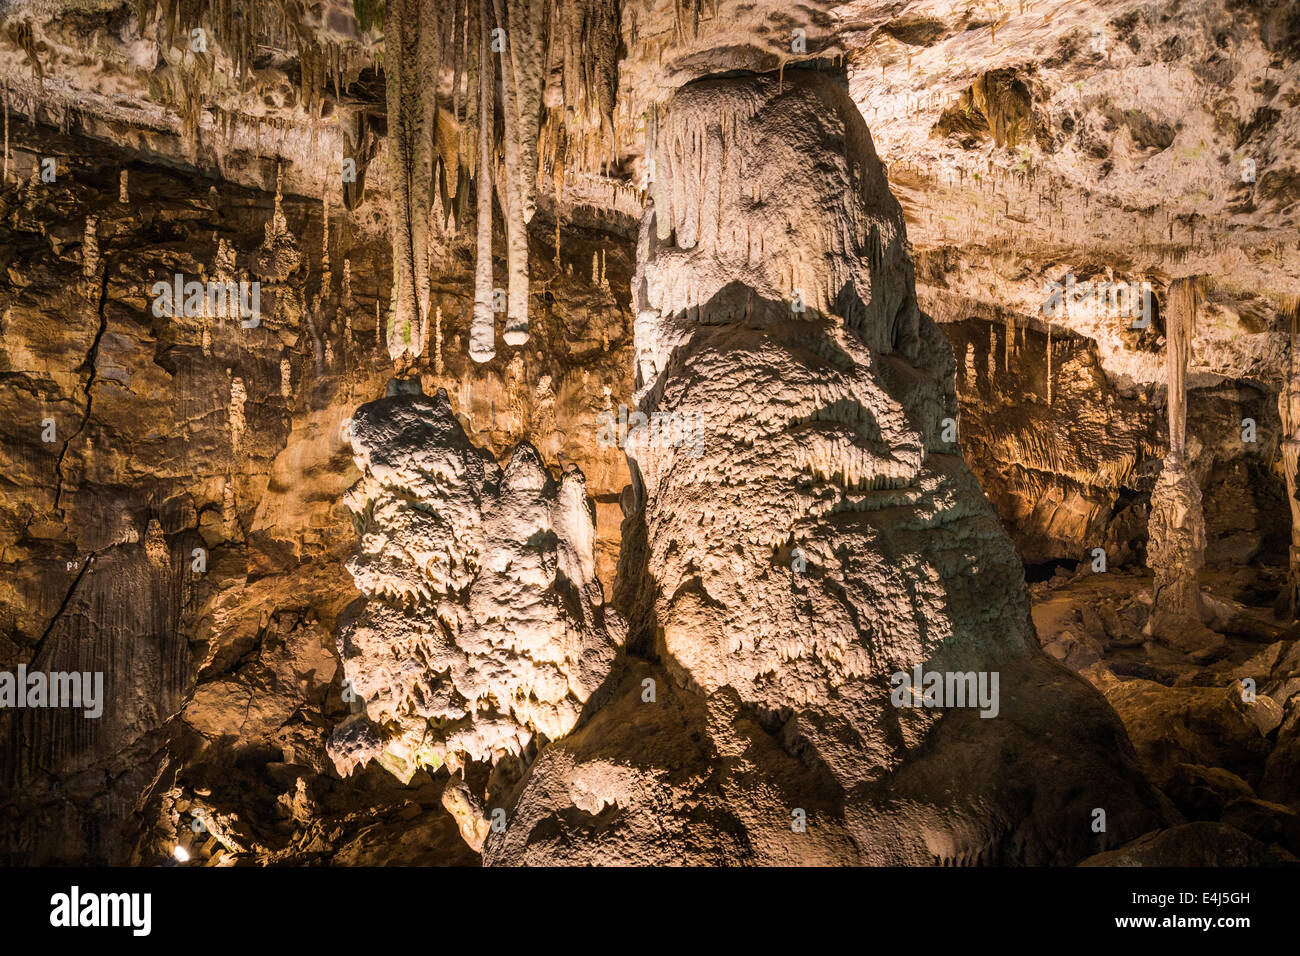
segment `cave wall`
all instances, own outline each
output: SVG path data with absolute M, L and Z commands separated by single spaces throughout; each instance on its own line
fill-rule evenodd
M 1105 547 L 1111 566 L 1143 564 L 1149 498 L 1166 443 L 1164 396 L 1149 388 L 1119 389 L 1104 372 L 1095 341 L 1071 332 L 1047 331 L 1026 322 L 971 318 L 941 326 L 956 355 L 963 452 L 1028 566 L 1090 560 L 1093 547 Z M 1275 391 L 1264 383 L 1241 380 L 1207 384 L 1191 391 L 1188 428 L 1193 471 L 1207 503 L 1207 561 L 1217 565 L 1284 564 L 1289 540 L 1285 486 L 1277 467 L 1280 428 Z M 1243 441 L 1243 420 L 1254 421 L 1253 441 Z
M 227 844 L 253 855 L 366 857 L 368 813 L 398 822 L 423 813 L 419 826 L 448 838 L 430 851 L 410 850 L 427 862 L 465 860 L 465 849 L 427 778 L 405 788 L 371 776 L 341 785 L 323 746 L 333 724 L 347 714 L 333 633 L 354 591 L 342 564 L 353 544 L 343 493 L 356 477 L 343 427 L 358 404 L 381 393 L 393 367 L 376 331 L 376 299 L 383 316 L 390 270 L 386 239 L 335 208 L 330 211 L 329 286 L 321 290 L 323 209 L 319 200 L 286 194 L 282 243 L 297 253 L 296 272 L 262 287 L 260 325 L 248 329 L 232 318 L 153 315 L 152 286 L 160 278 L 213 276 L 226 265 L 220 243 L 234 252 L 234 274 L 251 280 L 267 264 L 266 225 L 274 219 L 274 196 L 162 167 L 78 134 L 13 123 L 10 162 L 25 182 L 45 155 L 57 158 L 57 179 L 0 191 L 0 332 L 6 489 L 0 509 L 0 666 L 104 671 L 105 712 L 98 720 L 58 711 L 5 711 L 4 858 L 9 861 L 126 863 L 138 845 L 146 862 L 170 851 L 170 841 L 200 812 Z M 612 291 L 630 276 L 631 246 L 616 235 L 566 228 L 561 263 L 554 264 L 554 225 L 538 223 L 534 344 L 481 367 L 467 358 L 470 260 L 454 254 L 434 280 L 444 324 L 411 369 L 433 389 L 445 386 L 475 440 L 499 455 L 528 435 L 551 466 L 581 466 L 596 510 L 596 563 L 612 581 L 626 468 L 620 448 L 599 443 L 597 415 L 631 399 L 631 319 Z M 86 221 L 97 219 L 93 274 L 86 276 Z M 41 441 L 46 418 L 54 420 L 56 441 Z M 128 203 L 118 202 L 121 171 L 127 171 Z M 203 571 L 194 571 L 194 548 L 205 551 Z

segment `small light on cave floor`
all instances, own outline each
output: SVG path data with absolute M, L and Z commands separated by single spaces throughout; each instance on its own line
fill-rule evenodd
M 190 858 L 189 852 L 182 846 L 178 844 L 175 847 L 172 854 L 175 859 L 179 862 L 187 862 Z

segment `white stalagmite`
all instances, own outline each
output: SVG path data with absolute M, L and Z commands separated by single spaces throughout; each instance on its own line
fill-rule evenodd
M 477 194 L 477 238 L 475 272 L 475 292 L 469 344 L 470 357 L 477 362 L 486 362 L 495 357 L 495 323 L 493 311 L 492 241 L 492 175 L 491 136 L 493 113 L 493 100 L 489 69 L 491 62 L 488 12 L 490 0 L 481 0 L 480 32 L 479 111 L 479 144 Z
M 364 405 L 354 414 L 350 434 L 354 458 L 363 475 L 344 499 L 363 529 L 358 549 L 346 565 L 367 602 L 343 626 L 338 643 L 345 673 L 366 710 L 339 727 L 328 746 L 341 773 L 374 758 L 404 781 L 420 768 L 522 756 L 536 733 L 555 740 L 572 729 L 585 703 L 608 675 L 625 636 L 625 624 L 605 603 L 595 571 L 594 513 L 580 472 L 568 471 L 557 485 L 530 444 L 520 443 L 504 470 L 469 442 L 443 389 L 430 400 L 413 381 L 394 381 L 385 398 Z
M 484 839 L 487 864 L 732 863 L 925 863 L 1005 858 L 1038 863 L 1097 852 L 1076 795 L 1103 786 L 1130 840 L 1162 820 L 1134 759 L 1096 743 L 1123 731 L 1096 706 L 1098 694 L 1037 651 L 1020 560 L 978 484 L 942 433 L 944 419 L 957 417 L 953 353 L 936 324 L 918 310 L 900 206 L 890 194 L 861 114 L 843 87 L 823 72 L 792 69 L 782 78 L 750 74 L 684 85 L 662 109 L 654 199 L 642 221 L 634 280 L 637 404 L 650 423 L 626 436 L 634 490 L 625 506 L 641 527 L 624 604 L 656 664 L 632 665 L 590 721 L 542 752 L 530 770 L 505 830 Z M 1007 715 L 907 708 L 895 700 L 896 674 L 923 670 L 1000 676 Z M 1009 792 L 997 757 L 1011 748 L 1023 763 L 1025 791 Z M 817 826 L 791 836 L 791 808 L 817 800 Z M 809 306 L 797 313 L 788 299 L 792 264 Z

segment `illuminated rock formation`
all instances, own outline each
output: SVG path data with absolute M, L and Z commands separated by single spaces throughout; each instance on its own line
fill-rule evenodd
M 595 571 L 593 519 L 582 474 L 574 468 L 554 482 L 531 445 L 520 443 L 504 470 L 467 440 L 443 390 L 431 399 L 418 394 L 418 383 L 390 382 L 389 396 L 362 406 L 351 420 L 351 444 L 362 478 L 346 496 L 361 535 L 360 548 L 347 566 L 365 599 L 346 619 L 339 640 L 347 688 L 365 708 L 334 733 L 330 750 L 342 773 L 373 758 L 405 781 L 421 766 L 460 768 L 470 761 L 496 762 L 506 756 L 525 757 L 533 744 L 560 737 L 574 726 L 585 703 L 612 669 L 626 629 L 617 615 L 605 606 Z
M 1202 612 L 1197 572 L 1204 563 L 1205 526 L 1200 489 L 1186 468 L 1187 372 L 1200 294 L 1196 279 L 1179 279 L 1171 285 L 1166 309 L 1169 451 L 1152 495 L 1147 562 L 1155 572 L 1155 601 L 1152 628 L 1156 633 L 1192 626 L 1200 629 Z
M 561 859 L 640 862 L 1070 861 L 1126 839 L 1152 819 L 1146 797 L 1126 798 L 1127 745 L 1111 714 L 1031 649 L 1015 561 L 954 458 L 961 452 L 1024 562 L 1044 651 L 1106 694 L 1149 778 L 1191 819 L 1247 825 L 1254 796 L 1300 809 L 1300 645 L 1281 607 L 1300 590 L 1300 512 L 1295 495 L 1300 406 L 1285 303 L 1299 291 L 1300 21 L 1291 2 L 997 4 L 727 0 L 323 0 L 315 3 L 11 0 L 1 18 L 0 328 L 0 672 L 37 668 L 103 672 L 103 719 L 0 708 L 0 863 L 158 864 L 184 841 L 195 865 L 224 864 L 446 864 Z M 597 515 L 595 556 L 612 600 L 635 624 L 626 672 L 615 667 L 570 732 L 549 743 L 497 703 L 434 724 L 469 728 L 523 757 L 440 758 L 409 743 L 454 673 L 425 666 L 439 605 L 477 641 L 469 593 L 440 594 L 390 554 L 361 550 L 342 498 L 358 478 L 341 425 L 395 373 L 446 388 L 468 438 L 503 466 L 525 439 L 547 464 L 579 462 Z M 1199 599 L 1218 648 L 1187 618 L 1150 641 L 1149 516 L 1181 595 L 1200 548 L 1178 553 L 1191 486 L 1158 483 L 1168 446 L 1166 319 L 1099 308 L 1103 285 L 1139 286 L 1193 273 L 1208 277 L 1190 348 L 1183 474 L 1201 489 L 1206 541 Z M 932 655 L 999 679 L 998 713 L 894 707 L 891 669 Z M 198 315 L 152 316 L 150 285 L 175 276 L 262 284 L 266 320 L 249 329 L 201 302 Z M 806 70 L 842 71 L 907 220 L 907 234 L 858 144 L 865 133 Z M 404 622 L 340 666 L 337 637 L 388 603 Z M 1098 299 L 1044 322 L 1044 296 L 1070 273 Z M 627 408 L 653 417 L 627 441 L 638 474 L 597 429 Z M 368 535 L 402 541 L 402 494 L 388 487 Z M 628 285 L 645 200 L 654 201 L 635 308 Z M 534 680 L 463 649 L 466 672 Z M 957 354 L 955 403 L 932 317 Z M 465 550 L 466 589 L 499 590 Z M 1200 863 L 1205 842 L 1162 833 Z M 1077 575 L 1100 546 L 1110 571 Z M 373 593 L 359 606 L 347 559 Z M 411 697 L 382 674 L 398 660 Z M 383 680 L 365 701 L 352 680 Z
M 628 436 L 644 530 L 625 534 L 624 584 L 639 595 L 638 641 L 662 666 L 629 670 L 608 705 L 572 735 L 544 750 L 530 772 L 504 834 L 489 833 L 484 850 L 487 863 L 800 863 L 1068 862 L 1157 826 L 1162 815 L 1126 744 L 1101 748 L 1093 740 L 1124 740 L 1118 721 L 1093 692 L 1036 651 L 1020 567 L 1009 542 L 945 431 L 956 419 L 952 351 L 916 304 L 901 217 L 860 116 L 834 77 L 808 70 L 772 76 L 702 80 L 682 88 L 665 107 L 655 144 L 657 198 L 644 219 L 635 282 L 640 409 L 659 424 Z M 944 710 L 919 705 L 899 678 L 917 671 L 998 678 L 1001 696 Z M 1110 814 L 1110 831 L 1098 834 L 1089 825 L 1098 805 Z M 1000 764 L 1013 751 L 1017 770 Z

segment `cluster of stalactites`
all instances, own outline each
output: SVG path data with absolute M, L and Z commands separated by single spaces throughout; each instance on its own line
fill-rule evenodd
M 539 177 L 550 175 L 559 194 L 565 169 L 575 161 L 591 165 L 597 149 L 590 142 L 612 143 L 617 9 L 613 0 L 553 3 L 549 0 L 458 0 L 442 8 L 420 0 L 395 0 L 386 7 L 386 69 L 393 186 L 394 301 L 387 348 L 394 359 L 417 354 L 413 330 L 428 326 L 430 274 L 447 240 L 468 217 L 468 186 L 473 183 L 475 198 L 475 290 L 470 337 L 470 356 L 481 363 L 495 357 L 496 312 L 505 309 L 504 342 L 516 346 L 528 341 L 529 277 L 527 229 L 536 209 Z M 493 281 L 492 195 L 503 217 L 507 279 L 504 301 Z M 572 126 L 574 138 L 559 142 L 558 126 Z M 439 83 L 428 78 L 450 79 L 450 93 L 439 96 Z
M 535 204 L 536 141 L 541 99 L 541 60 L 546 8 L 539 0 L 463 0 L 443 9 L 425 0 L 394 0 L 386 6 L 386 63 L 389 151 L 392 173 L 393 304 L 387 346 L 392 358 L 420 354 L 417 330 L 428 326 L 431 272 L 448 236 L 464 217 L 467 180 L 476 178 L 476 283 L 470 352 L 475 361 L 486 361 L 495 355 L 494 291 L 492 281 L 491 196 L 496 183 L 505 220 L 509 279 L 506 342 L 519 345 L 527 341 L 528 272 L 526 226 Z M 450 112 L 440 106 L 438 86 L 444 73 L 451 78 Z M 498 88 L 501 102 L 501 143 L 498 157 L 496 111 Z
M 420 329 L 429 326 L 431 272 L 450 238 L 475 217 L 477 266 L 470 352 L 475 361 L 486 361 L 495 356 L 495 311 L 505 310 L 504 342 L 520 346 L 528 341 L 529 272 L 527 228 L 536 209 L 539 176 L 552 178 L 557 199 L 567 170 L 591 171 L 617 154 L 613 120 L 619 5 L 613 0 L 390 0 L 354 4 L 361 35 L 383 31 L 392 204 L 393 284 L 386 346 L 394 360 L 421 352 Z M 135 0 L 138 23 L 151 27 L 167 66 L 154 77 L 155 95 L 181 112 L 184 140 L 196 152 L 203 111 L 217 116 L 219 140 L 229 137 L 230 118 L 240 114 L 233 103 L 219 104 L 217 51 L 228 58 L 237 89 L 245 88 L 258 46 L 297 50 L 303 110 L 317 120 L 330 87 L 337 101 L 373 58 L 373 38 L 353 44 L 315 30 L 299 4 L 242 4 L 232 0 Z M 492 279 L 492 197 L 495 193 L 502 216 L 508 277 L 503 301 Z M 352 157 L 360 168 L 369 141 L 355 110 L 338 109 Z M 358 184 L 343 196 L 349 208 L 358 201 Z
M 164 66 L 151 77 L 151 96 L 180 110 L 183 139 L 191 152 L 197 149 L 200 117 L 208 109 L 220 120 L 222 139 L 230 139 L 229 117 L 243 115 L 237 102 L 217 103 L 222 91 L 243 92 L 253 72 L 254 59 L 259 48 L 295 50 L 300 70 L 301 109 L 314 121 L 322 118 L 325 91 L 332 87 L 336 100 L 342 99 L 342 92 L 368 67 L 374 65 L 370 46 L 320 34 L 304 22 L 304 6 L 296 3 L 242 3 L 237 0 L 135 0 L 136 19 L 142 34 L 151 26 Z M 218 50 L 230 63 L 218 64 Z M 228 86 L 225 73 L 235 82 Z
M 605 174 L 618 160 L 617 126 L 614 121 L 617 68 L 617 46 L 620 26 L 617 0 L 582 0 L 559 5 L 548 49 L 546 72 L 552 79 L 543 92 L 545 115 L 540 134 L 539 176 L 559 197 L 569 174 Z
M 1297 497 L 1297 478 L 1300 473 L 1300 357 L 1297 353 L 1297 345 L 1300 340 L 1300 297 L 1292 297 L 1284 304 L 1283 313 L 1289 323 L 1290 344 L 1287 366 L 1279 393 L 1278 406 L 1282 427 L 1282 454 L 1285 480 L 1291 518 L 1291 545 L 1289 551 L 1287 596 L 1289 609 L 1293 617 L 1300 616 L 1300 501 Z
M 644 273 L 646 321 L 662 326 L 656 317 L 685 316 L 691 322 L 719 321 L 732 311 L 762 303 L 798 318 L 837 314 L 875 351 L 910 353 L 918 339 L 919 315 L 910 286 L 911 266 L 905 253 L 901 211 L 889 191 L 866 129 L 839 120 L 857 109 L 830 78 L 803 69 L 782 77 L 757 76 L 744 83 L 705 79 L 680 88 L 664 108 L 648 117 L 646 155 L 653 159 L 653 261 Z M 806 141 L 829 122 L 839 122 L 847 132 L 821 149 L 822 163 L 811 176 L 805 164 Z M 748 290 L 749 305 L 735 303 L 725 289 L 738 281 Z M 652 350 L 663 356 L 672 349 L 666 340 Z

